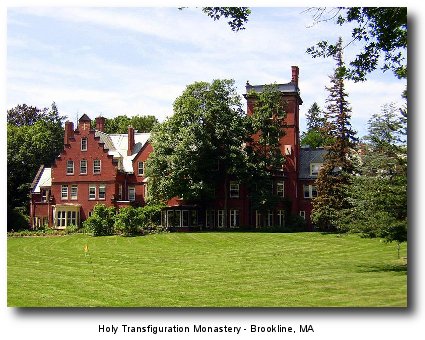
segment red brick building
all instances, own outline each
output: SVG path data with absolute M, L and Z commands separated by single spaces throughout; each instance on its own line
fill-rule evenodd
M 64 149 L 51 168 L 40 167 L 31 187 L 30 217 L 33 229 L 44 225 L 57 228 L 64 228 L 69 225 L 78 225 L 88 217 L 96 204 L 101 203 L 118 209 L 124 206 L 133 205 L 144 206 L 146 197 L 148 181 L 144 173 L 144 165 L 152 150 L 148 133 L 138 133 L 130 126 L 127 134 L 108 134 L 104 133 L 105 117 L 96 117 L 95 129 L 91 129 L 91 120 L 85 113 L 79 120 L 76 127 L 70 122 L 65 122 Z M 285 134 L 281 140 L 281 151 L 286 160 L 281 172 L 276 174 L 272 189 L 281 199 L 274 210 L 266 213 L 260 213 L 252 208 L 249 193 L 243 185 L 235 181 L 230 181 L 228 190 L 224 190 L 222 185 L 217 187 L 215 199 L 202 205 L 192 205 L 177 198 L 171 199 L 162 214 L 162 224 L 175 228 L 191 228 L 254 227 L 278 225 L 283 226 L 290 214 L 301 215 L 310 226 L 311 200 L 317 193 L 313 182 L 323 161 L 324 149 L 301 149 L 299 142 L 299 107 L 302 103 L 298 86 L 299 68 L 292 66 L 292 80 L 288 83 L 278 85 L 287 116 Z M 253 98 L 248 95 L 251 91 L 262 92 L 263 86 L 246 84 L 247 115 L 253 114 Z

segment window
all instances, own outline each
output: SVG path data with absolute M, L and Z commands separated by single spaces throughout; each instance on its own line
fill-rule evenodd
M 139 176 L 143 176 L 144 174 L 144 162 L 140 161 L 139 163 L 138 161 L 138 174 Z
M 81 140 L 81 151 L 87 151 L 87 138 L 85 137 L 84 136 Z
M 148 197 L 148 184 L 144 184 L 143 187 L 143 195 L 146 200 Z
M 257 209 L 256 212 L 256 227 L 258 228 L 263 226 L 263 222 L 262 215 Z
M 305 218 L 305 211 L 300 211 L 299 214 L 304 220 Z
M 98 199 L 101 200 L 105 200 L 106 196 L 106 185 L 104 184 L 100 184 L 99 186 Z
M 315 185 L 304 185 L 303 189 L 304 193 L 304 198 L 312 198 L 317 197 L 317 189 Z
M 286 145 L 284 146 L 285 154 L 286 155 L 291 155 L 292 153 L 292 145 Z
M 68 198 L 68 186 L 66 185 L 62 185 L 61 188 L 61 199 L 63 200 L 67 200 Z
M 231 228 L 238 227 L 239 225 L 239 210 L 230 210 L 230 226 Z
M 78 186 L 76 184 L 72 184 L 74 185 L 71 185 L 71 200 L 77 200 L 78 198 Z
M 313 176 L 318 176 L 318 174 L 322 166 L 322 163 L 311 163 L 310 166 L 310 175 Z
M 268 209 L 267 215 L 267 219 L 266 221 L 268 227 L 269 225 L 269 227 L 273 225 L 273 211 L 269 210 Z
M 56 226 L 59 227 L 66 227 L 66 211 L 58 211 L 57 214 L 57 221 Z
M 175 226 L 174 215 L 174 211 L 172 210 L 168 210 L 167 213 L 167 227 L 170 227 Z
M 131 201 L 135 201 L 135 187 L 129 187 L 128 190 L 128 200 Z
M 87 174 L 87 160 L 80 160 L 80 174 Z
M 54 213 L 54 219 L 55 219 L 54 223 L 57 228 L 63 229 L 67 227 L 68 226 L 73 225 L 78 226 L 79 224 L 79 207 L 72 206 L 68 206 L 66 207 L 62 207 L 55 212 Z
M 285 215 L 284 210 L 278 210 L 277 213 L 277 218 L 278 226 L 284 226 L 285 222 Z
M 93 161 L 93 174 L 100 174 L 101 172 L 101 161 L 96 159 L 96 160 Z
M 209 228 L 214 228 L 215 224 L 215 211 L 213 210 L 207 210 L 206 213 L 206 227 Z
M 67 166 L 66 171 L 67 175 L 73 175 L 74 173 L 74 162 L 71 160 L 67 160 Z
M 119 184 L 118 191 L 118 200 L 122 200 L 123 189 L 122 184 Z
M 49 198 L 49 196 L 50 190 L 46 190 L 42 189 L 41 192 L 41 202 L 47 202 Z
M 277 184 L 277 196 L 282 197 L 284 197 L 284 181 L 278 181 Z
M 189 211 L 187 210 L 182 210 L 182 221 L 181 226 L 184 227 L 188 227 L 189 225 Z
M 75 211 L 68 211 L 67 214 L 67 220 L 66 222 L 67 226 L 72 225 L 77 225 L 77 212 Z
M 92 184 L 90 184 L 89 187 L 89 200 L 95 200 L 96 198 L 96 185 Z
M 217 213 L 217 225 L 219 228 L 223 228 L 224 226 L 224 210 L 218 210 Z
M 239 196 L 239 183 L 235 182 L 230 182 L 230 197 L 233 198 L 238 198 Z

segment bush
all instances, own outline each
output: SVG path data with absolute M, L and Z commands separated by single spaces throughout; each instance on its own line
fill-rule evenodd
M 98 204 L 94 207 L 92 215 L 83 222 L 83 227 L 91 232 L 95 236 L 100 236 L 113 235 L 114 231 L 115 211 L 114 207 L 109 207 L 109 208 L 102 204 Z
M 30 224 L 29 223 L 29 217 L 25 212 L 25 208 L 23 207 L 17 207 L 13 208 L 9 206 L 7 208 L 7 230 L 9 231 L 25 229 L 29 229 Z
M 115 218 L 115 223 L 114 227 L 117 234 L 121 234 L 125 236 L 133 236 L 139 232 L 143 232 L 143 228 L 144 216 L 140 209 L 142 208 L 134 208 L 130 206 L 128 207 L 121 208 Z

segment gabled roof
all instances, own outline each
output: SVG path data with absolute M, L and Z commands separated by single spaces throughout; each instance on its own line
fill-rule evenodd
M 148 141 L 150 137 L 150 133 L 134 133 L 134 140 L 135 144 L 132 151 L 132 155 L 127 155 L 128 147 L 128 134 L 107 134 L 103 132 L 96 130 L 95 133 L 95 137 L 99 137 L 100 142 L 104 143 L 104 148 L 108 150 L 108 154 L 113 156 L 118 161 L 120 170 L 122 170 L 128 173 L 133 173 L 133 167 L 132 163 L 135 157 L 138 153 Z
M 85 114 L 84 114 L 79 118 L 79 122 L 84 121 L 92 122 L 91 121 L 91 119 Z
M 40 170 L 39 172 L 34 180 L 33 185 L 34 183 L 34 187 L 32 191 L 34 193 L 39 193 L 42 191 L 39 189 L 46 187 L 51 187 L 51 168 L 45 168 L 43 167 L 40 173 Z
M 318 176 L 310 176 L 310 163 L 324 163 L 324 157 L 327 152 L 324 148 L 300 148 L 300 160 L 299 175 L 299 179 L 316 179 Z

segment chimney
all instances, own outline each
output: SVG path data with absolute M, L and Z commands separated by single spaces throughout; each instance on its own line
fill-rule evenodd
M 298 66 L 294 66 L 290 67 L 292 68 L 292 78 L 291 82 L 297 85 L 298 86 L 299 70 Z
M 64 131 L 64 144 L 67 145 L 69 144 L 69 140 L 74 137 L 74 129 L 73 122 L 67 121 L 65 122 Z
M 99 116 L 98 118 L 97 116 L 95 120 L 96 124 L 96 130 L 103 132 L 104 132 L 105 125 L 105 121 L 106 121 L 105 117 Z
M 134 148 L 135 143 L 134 134 L 134 128 L 132 126 L 128 126 L 128 149 L 127 154 L 129 157 L 132 153 Z

